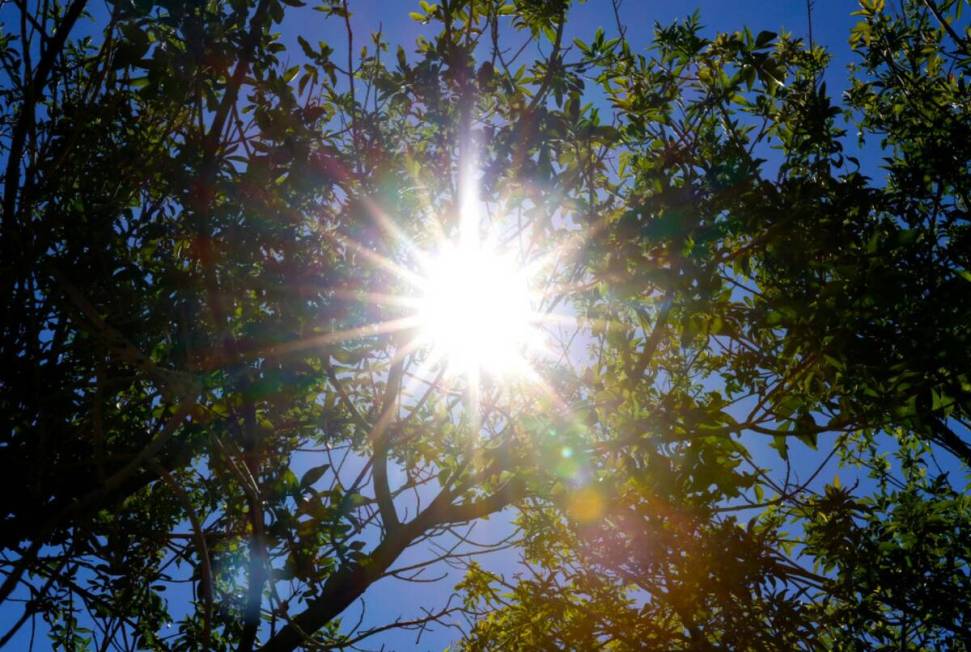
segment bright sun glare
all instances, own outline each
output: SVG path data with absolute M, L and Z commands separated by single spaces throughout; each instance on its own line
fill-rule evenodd
M 417 310 L 417 315 L 422 341 L 444 360 L 450 371 L 474 376 L 483 371 L 495 375 L 519 374 L 527 367 L 525 355 L 536 335 L 528 275 L 513 257 L 502 255 L 490 247 L 476 243 L 446 248 L 428 262 Z
M 408 308 L 399 318 L 328 335 L 325 341 L 334 342 L 382 333 L 411 332 L 410 338 L 399 352 L 398 361 L 411 351 L 422 350 L 427 354 L 420 368 L 411 374 L 416 381 L 435 368 L 454 378 L 464 378 L 473 404 L 478 401 L 479 381 L 485 376 L 498 381 L 526 380 L 544 385 L 532 364 L 550 353 L 545 343 L 549 334 L 541 327 L 552 322 L 538 289 L 548 292 L 548 282 L 537 283 L 537 275 L 545 276 L 556 251 L 537 256 L 525 245 L 522 225 L 512 235 L 499 216 L 491 220 L 478 197 L 475 164 L 465 165 L 459 181 L 460 199 L 456 228 L 447 229 L 435 217 L 430 224 L 430 247 L 419 246 L 395 226 L 393 220 L 375 205 L 369 204 L 374 218 L 403 246 L 412 264 L 403 266 L 343 237 L 339 240 L 371 263 L 390 271 L 411 288 L 404 294 L 369 295 L 367 299 Z

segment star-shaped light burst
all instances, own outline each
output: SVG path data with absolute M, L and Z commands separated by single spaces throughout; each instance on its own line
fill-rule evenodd
M 465 166 L 460 181 L 459 228 L 457 238 L 440 237 L 435 252 L 419 252 L 414 316 L 417 323 L 417 345 L 430 351 L 432 360 L 443 363 L 449 374 L 464 377 L 473 391 L 478 387 L 481 376 L 488 375 L 494 379 L 527 378 L 534 375 L 528 358 L 543 349 L 543 344 L 539 324 L 544 316 L 538 312 L 540 302 L 535 277 L 537 266 L 525 264 L 518 249 L 493 233 L 489 238 L 482 235 L 482 206 L 479 201 L 474 166 Z
M 508 406 L 551 405 L 560 417 L 571 414 L 570 407 L 541 373 L 537 364 L 543 360 L 558 368 L 582 325 L 572 314 L 553 314 L 553 308 L 585 288 L 575 256 L 583 251 L 582 231 L 566 228 L 557 235 L 558 244 L 543 250 L 550 234 L 530 232 L 530 223 L 510 225 L 514 214 L 486 220 L 486 206 L 480 201 L 474 166 L 465 166 L 459 180 L 460 206 L 456 216 L 442 215 L 427 205 L 428 229 L 419 237 L 430 244 L 419 244 L 400 228 L 395 218 L 367 199 L 365 204 L 388 238 L 384 254 L 331 233 L 342 245 L 389 275 L 385 279 L 396 288 L 385 293 L 351 292 L 356 299 L 391 307 L 389 319 L 314 338 L 312 344 L 332 344 L 382 334 L 392 335 L 396 347 L 388 377 L 394 377 L 402 396 L 383 413 L 375 429 L 386 427 L 404 403 L 412 415 L 432 392 L 442 390 L 453 395 L 456 389 L 465 395 L 471 431 L 480 435 L 487 413 L 506 415 Z M 590 489 L 571 510 L 575 519 L 592 520 L 600 517 L 604 504 L 597 489 Z M 580 482 L 577 461 L 561 472 Z M 562 459 L 574 458 L 574 449 L 568 445 L 561 450 Z M 493 410 L 500 398 L 504 402 L 500 410 Z M 502 206 L 501 197 L 488 207 Z
M 543 394 L 550 391 L 532 365 L 539 358 L 550 354 L 546 344 L 548 334 L 543 327 L 563 320 L 548 313 L 550 281 L 545 278 L 563 257 L 563 250 L 525 254 L 521 229 L 485 222 L 474 166 L 465 166 L 459 178 L 460 204 L 456 220 L 445 220 L 457 227 L 450 230 L 433 217 L 432 245 L 420 246 L 396 227 L 396 220 L 374 204 L 369 204 L 370 211 L 409 263 L 394 261 L 356 243 L 340 240 L 375 265 L 388 271 L 405 285 L 393 295 L 365 295 L 360 298 L 402 308 L 396 319 L 322 337 L 327 343 L 384 333 L 410 334 L 399 341 L 398 359 L 414 351 L 423 351 L 421 367 L 408 375 L 418 383 L 429 382 L 428 373 L 438 368 L 449 381 L 464 381 L 476 412 L 481 382 L 487 377 L 494 386 L 525 382 L 534 383 Z

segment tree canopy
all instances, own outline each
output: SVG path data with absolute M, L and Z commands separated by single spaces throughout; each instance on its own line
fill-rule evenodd
M 453 625 L 459 649 L 957 649 L 971 642 L 971 300 L 971 92 L 971 35 L 961 0 L 861 0 L 849 38 L 856 60 L 841 98 L 827 93 L 828 54 L 793 35 L 746 29 L 709 36 L 697 15 L 637 35 L 618 21 L 587 41 L 565 37 L 571 0 L 445 0 L 415 5 L 416 43 L 389 43 L 379 27 L 355 34 L 347 0 L 107 1 L 68 0 L 4 6 L 0 62 L 2 197 L 0 298 L 0 603 L 13 614 L 0 648 L 38 618 L 57 649 L 258 650 L 353 649 L 389 629 Z M 529 271 L 531 344 L 517 341 L 517 374 L 488 368 L 497 351 L 484 347 L 459 374 L 421 324 L 429 262 L 446 243 L 487 240 L 502 259 L 453 310 L 474 313 L 462 332 L 494 338 L 506 266 Z M 356 615 L 377 582 L 431 580 L 443 563 L 454 569 L 434 602 L 379 623 Z M 852 144 L 866 141 L 883 157 L 877 166 L 854 158 Z M 278 29 L 295 16 L 309 25 L 292 43 Z M 340 42 L 317 42 L 311 23 L 339 28 Z M 515 574 L 489 566 L 497 554 L 521 560 Z

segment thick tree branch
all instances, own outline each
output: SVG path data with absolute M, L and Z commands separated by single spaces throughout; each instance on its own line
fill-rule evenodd
M 309 606 L 263 646 L 259 652 L 288 652 L 305 643 L 308 636 L 328 623 L 351 604 L 374 582 L 382 577 L 393 562 L 417 538 L 436 527 L 480 518 L 503 509 L 523 495 L 523 484 L 516 478 L 491 496 L 470 503 L 452 504 L 454 493 L 444 489 L 426 509 L 413 520 L 389 531 L 384 539 L 363 562 L 345 566 L 326 582 L 321 593 Z
M 240 57 L 225 90 L 222 100 L 213 118 L 207 138 L 206 147 L 206 156 L 211 159 L 216 153 L 219 141 L 232 108 L 236 103 L 240 89 L 252 64 L 259 41 L 259 36 L 264 26 L 271 3 L 267 0 L 262 0 L 257 7 L 250 24 L 250 28 L 243 40 Z
M 389 531 L 397 527 L 399 523 L 390 488 L 388 477 L 388 463 L 387 459 L 390 440 L 388 435 L 390 421 L 396 418 L 397 401 L 404 372 L 404 361 L 400 357 L 392 366 L 388 378 L 379 421 L 373 429 L 370 437 L 373 447 L 373 473 L 375 494 L 383 525 Z
M 961 460 L 966 465 L 971 469 L 971 447 L 940 419 L 932 418 L 930 424 L 933 434 L 934 439 L 942 446 Z

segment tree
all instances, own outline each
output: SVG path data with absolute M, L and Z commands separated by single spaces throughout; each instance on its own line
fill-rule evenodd
M 639 649 L 848 649 L 965 649 L 968 620 L 952 606 L 967 596 L 967 490 L 934 468 L 933 445 L 967 462 L 967 339 L 967 290 L 968 104 L 962 99 L 968 73 L 967 40 L 955 32 L 959 3 L 905 3 L 900 15 L 865 1 L 850 39 L 862 59 L 847 97 L 848 121 L 887 152 L 887 183 L 876 186 L 843 151 L 839 114 L 816 79 L 824 61 L 789 40 L 744 32 L 704 40 L 694 19 L 656 32 L 654 58 L 637 58 L 622 49 L 599 80 L 627 123 L 627 197 L 614 227 L 603 230 L 606 268 L 612 255 L 629 284 L 612 286 L 614 302 L 593 303 L 598 315 L 631 314 L 624 337 L 604 336 L 597 394 L 615 397 L 598 414 L 597 473 L 605 511 L 595 520 L 560 518 L 562 532 L 546 525 L 554 516 L 523 514 L 523 528 L 535 539 L 525 550 L 536 575 L 513 584 L 475 568 L 467 581 L 468 600 L 486 609 L 468 641 L 469 649 L 529 648 L 542 645 Z M 869 469 L 874 494 L 860 497 L 837 481 L 812 484 L 823 466 L 793 482 L 789 460 L 792 439 L 814 448 L 830 433 L 842 433 L 825 445 L 849 467 Z M 785 463 L 783 480 L 753 464 L 749 448 L 729 437 L 746 432 L 769 437 Z M 653 283 L 664 302 L 651 330 L 634 310 Z M 668 295 L 658 282 L 658 261 L 668 261 L 684 283 Z M 774 181 L 766 177 L 766 144 L 783 152 Z
M 423 2 L 413 18 L 429 28 L 414 52 L 353 33 L 347 2 L 323 1 L 321 19 L 344 26 L 342 48 L 301 38 L 290 48 L 272 31 L 300 1 L 110 3 L 93 36 L 76 36 L 88 6 L 76 1 L 18 8 L 17 28 L 3 33 L 3 315 L 0 455 L 4 562 L 0 598 L 29 597 L 16 628 L 40 614 L 59 647 L 276 650 L 350 646 L 390 627 L 419 627 L 460 614 L 471 620 L 468 648 L 590 647 L 690 649 L 962 644 L 969 627 L 957 596 L 968 596 L 968 499 L 946 477 L 926 475 L 930 457 L 942 448 L 971 465 L 968 443 L 968 225 L 968 41 L 957 30 L 958 2 L 908 2 L 900 15 L 866 1 L 852 39 L 862 61 L 846 101 L 849 121 L 885 142 L 887 183 L 875 183 L 844 153 L 840 114 L 817 79 L 827 57 L 790 36 L 745 31 L 704 39 L 697 17 L 658 30 L 646 56 L 623 37 L 566 42 L 567 0 Z M 454 377 L 417 338 L 409 280 L 442 236 L 455 238 L 473 209 L 541 275 L 539 306 L 551 351 L 534 359 L 536 379 L 516 383 Z M 456 563 L 512 542 L 471 543 L 463 526 L 513 506 L 530 580 L 510 581 L 469 561 L 462 605 L 435 604 L 421 617 L 354 629 L 340 618 L 380 578 L 412 578 L 441 559 Z M 870 496 L 832 482 L 821 488 L 789 474 L 794 446 L 815 447 L 876 479 Z M 770 438 L 780 468 L 761 468 L 750 451 L 757 437 Z M 183 614 L 165 592 L 183 581 L 193 589 Z M 523 36 L 541 47 L 535 60 L 507 48 Z M 888 436 L 900 455 L 895 467 L 884 458 Z

